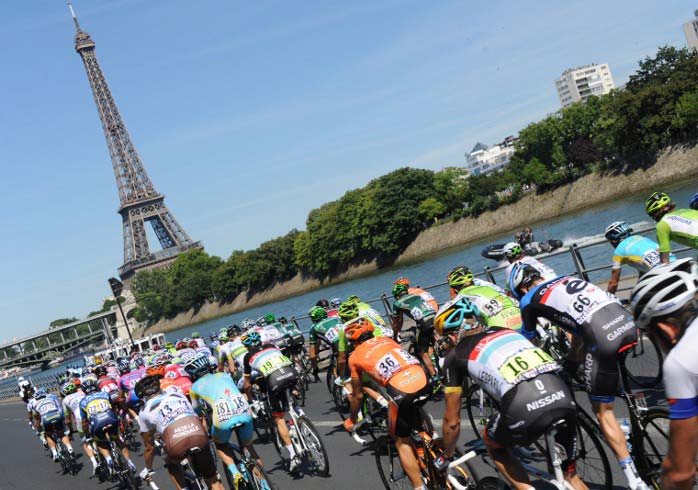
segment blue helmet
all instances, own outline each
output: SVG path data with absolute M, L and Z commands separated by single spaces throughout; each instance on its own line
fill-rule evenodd
M 514 296 L 519 300 L 524 295 L 519 290 L 520 286 L 529 287 L 534 280 L 540 278 L 541 276 L 540 272 L 531 265 L 520 262 L 515 262 L 509 276 L 509 289 Z
M 605 238 L 610 241 L 618 241 L 628 237 L 632 234 L 633 230 L 629 227 L 627 223 L 622 221 L 617 221 L 610 224 L 605 230 Z
M 37 399 L 41 399 L 46 397 L 47 395 L 48 397 L 48 392 L 47 390 L 43 388 L 39 388 L 35 393 L 34 398 Z
M 258 332 L 253 330 L 242 336 L 240 340 L 244 346 L 249 347 L 256 346 L 261 344 L 261 337 Z
M 473 325 L 467 322 L 466 319 L 478 318 L 480 315 L 478 308 L 466 298 L 462 296 L 455 296 L 457 297 L 442 306 L 436 314 L 434 321 L 434 328 L 439 335 L 445 335 L 454 330 L 458 330 L 462 329 L 467 330 L 471 329 Z
M 698 193 L 695 193 L 691 198 L 689 202 L 689 205 L 691 209 L 694 209 L 698 210 Z

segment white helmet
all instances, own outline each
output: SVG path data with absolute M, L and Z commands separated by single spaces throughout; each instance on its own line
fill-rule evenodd
M 648 328 L 653 318 L 667 315 L 680 309 L 698 293 L 698 265 L 692 258 L 685 258 L 671 263 L 657 266 L 644 275 L 633 288 L 631 295 L 631 309 L 637 326 L 644 330 Z
M 519 256 L 523 251 L 522 247 L 518 243 L 514 242 L 509 242 L 503 247 L 502 251 L 505 257 L 510 258 L 514 258 Z

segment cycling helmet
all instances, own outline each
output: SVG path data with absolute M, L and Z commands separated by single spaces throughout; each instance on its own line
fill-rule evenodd
M 258 332 L 254 331 L 250 331 L 242 336 L 241 339 L 242 344 L 248 347 L 253 347 L 261 345 L 261 337 Z
M 191 340 L 189 344 L 189 348 L 194 349 L 198 348 L 199 346 L 198 342 L 195 340 Z
M 480 315 L 478 308 L 466 298 L 458 295 L 457 297 L 443 305 L 436 314 L 434 321 L 434 327 L 437 333 L 442 336 L 452 332 L 459 329 L 470 330 L 473 326 L 465 320 L 469 319 L 476 318 Z
M 317 323 L 321 321 L 326 318 L 327 318 L 327 312 L 324 308 L 316 306 L 309 311 L 309 316 L 310 318 L 313 323 Z
M 474 275 L 470 269 L 464 266 L 458 266 L 450 271 L 447 277 L 448 283 L 451 288 L 461 288 L 470 283 L 474 280 Z
M 408 280 L 404 277 L 399 277 L 394 283 L 392 292 L 394 297 L 397 298 L 403 294 L 408 292 L 410 285 Z
M 276 322 L 276 319 L 274 315 L 270 313 L 269 313 L 265 315 L 264 318 L 267 324 L 271 324 Z
M 65 382 L 61 387 L 60 392 L 63 396 L 67 396 L 77 391 L 77 387 L 74 383 L 70 382 Z
M 165 349 L 172 349 L 174 348 L 174 344 L 171 342 L 167 342 L 165 345 Z
M 698 210 L 698 193 L 695 193 L 690 200 L 689 204 L 689 208 Z
M 357 320 L 352 322 L 345 326 L 344 333 L 347 339 L 353 343 L 357 343 L 373 337 L 374 325 L 367 318 L 358 318 Z
M 227 332 L 219 334 L 218 339 L 221 343 L 224 343 L 229 341 L 229 336 Z
M 610 241 L 619 241 L 630 236 L 633 230 L 629 227 L 627 223 L 622 221 L 617 221 L 610 224 L 605 230 L 605 238 Z
M 342 302 L 340 298 L 334 298 L 330 300 L 330 307 L 335 309 L 339 307 L 339 306 Z
M 96 367 L 95 368 L 93 372 L 97 377 L 107 376 L 107 371 L 105 366 L 104 365 L 100 365 Z
M 633 289 L 631 295 L 631 303 L 630 307 L 638 327 L 644 330 L 648 329 L 654 317 L 662 317 L 679 310 L 689 301 L 694 298 L 698 289 L 698 265 L 692 258 L 684 258 L 668 264 L 657 266 L 642 276 Z
M 533 281 L 541 277 L 540 272 L 530 265 L 519 262 L 517 262 L 511 270 L 509 278 L 509 288 L 516 298 L 520 300 L 523 295 L 519 290 L 520 287 L 530 287 Z
M 509 242 L 504 246 L 502 250 L 505 257 L 509 259 L 514 259 L 519 257 L 523 252 L 522 248 L 519 243 L 513 242 Z
M 265 317 L 260 317 L 256 320 L 255 324 L 261 327 L 268 325 Z
M 161 388 L 160 387 L 160 376 L 156 376 L 148 375 L 137 382 L 134 390 L 138 398 L 142 399 L 145 397 L 150 396 L 159 392 Z
M 153 345 L 151 349 L 154 351 L 158 351 L 162 349 L 162 347 L 160 345 L 156 344 L 154 345 Z
M 338 310 L 338 314 L 341 319 L 345 321 L 350 320 L 359 316 L 359 311 L 358 304 L 345 302 L 340 305 Z
M 47 395 L 48 397 L 48 392 L 47 390 L 43 388 L 38 388 L 40 389 L 36 390 L 34 397 L 36 399 L 41 399 L 46 397 Z
M 123 375 L 130 371 L 130 364 L 128 360 L 123 359 L 119 362 L 118 369 L 120 374 Z
M 242 329 L 236 324 L 232 324 L 228 329 L 228 333 L 229 337 L 235 337 L 239 336 L 242 332 Z
M 663 192 L 653 192 L 645 202 L 645 209 L 647 214 L 652 217 L 659 211 L 671 203 L 671 199 L 667 193 Z
M 206 375 L 210 373 L 211 367 L 210 362 L 207 355 L 200 354 L 192 358 L 187 361 L 184 366 L 184 370 L 195 380 Z
M 151 366 L 146 369 L 146 376 L 151 377 L 157 376 L 164 377 L 165 375 L 165 366 L 163 365 L 154 365 L 156 366 Z
M 352 303 L 356 304 L 360 303 L 360 298 L 356 295 L 351 295 L 347 298 L 346 303 Z
M 86 379 L 84 379 L 81 383 L 81 388 L 83 392 L 87 395 L 99 391 L 98 385 L 97 385 L 96 381 L 90 378 Z
M 194 332 L 191 334 L 191 338 L 194 339 L 200 338 L 200 334 L 198 332 Z
M 245 319 L 241 322 L 242 328 L 242 330 L 247 330 L 252 327 L 254 326 L 254 321 L 248 318 L 249 319 Z
M 321 299 L 316 302 L 316 306 L 322 307 L 326 309 L 328 309 L 329 308 L 329 304 L 328 300 L 323 298 L 324 299 Z
M 178 341 L 176 345 L 175 346 L 176 349 L 179 350 L 184 349 L 188 347 L 188 344 L 184 341 Z

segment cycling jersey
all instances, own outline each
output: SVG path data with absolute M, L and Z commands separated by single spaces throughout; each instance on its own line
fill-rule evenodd
M 185 417 L 196 416 L 192 406 L 184 395 L 176 392 L 170 393 L 161 393 L 149 399 L 139 414 L 138 419 L 141 432 L 150 432 L 154 431 L 158 434 L 163 434 L 164 431 L 175 422 Z
M 529 265 L 535 268 L 540 274 L 543 279 L 546 280 L 554 279 L 557 275 L 553 269 L 533 257 L 528 256 L 524 256 L 524 257 L 514 262 L 509 264 L 505 270 L 506 284 L 509 285 L 511 272 L 513 268 L 516 263 L 520 263 Z
M 340 318 L 325 318 L 312 326 L 309 332 L 309 344 L 316 344 L 318 340 L 321 340 L 335 351 L 337 350 L 339 341 L 340 333 L 343 330 L 344 326 Z
M 698 343 L 698 317 L 687 328 L 680 340 L 667 355 L 663 365 L 663 377 L 666 394 L 670 407 L 670 419 L 684 419 L 698 416 L 698 358 L 695 354 L 695 347 Z
M 256 380 L 260 387 L 268 393 L 268 398 L 273 415 L 281 415 L 288 409 L 287 400 L 284 394 L 285 388 L 295 384 L 297 380 L 297 373 L 291 361 L 278 348 L 271 346 L 263 346 L 249 351 L 243 358 L 243 372 L 246 379 L 250 379 L 253 370 L 259 373 L 262 377 Z
M 203 338 L 197 338 L 192 340 L 197 343 L 198 347 L 197 349 L 200 348 L 206 348 L 206 344 Z
M 89 427 L 90 433 L 99 439 L 104 437 L 105 430 L 109 426 L 109 433 L 114 434 L 118 433 L 118 419 L 113 410 L 111 401 L 109 395 L 103 392 L 97 392 L 86 395 L 80 402 L 79 406 L 82 420 L 87 420 Z
M 140 369 L 132 371 L 123 375 L 120 381 L 121 388 L 125 391 L 129 391 L 135 388 L 136 383 L 145 376 L 146 368 L 140 368 Z
M 235 359 L 236 356 L 233 353 L 234 350 L 239 349 L 242 345 L 238 338 L 234 343 L 230 341 L 223 344 L 219 345 L 217 350 L 218 360 L 219 363 L 223 363 L 229 359 Z
M 476 286 L 474 285 L 460 290 L 459 295 L 467 299 L 477 307 L 486 326 L 491 327 L 496 326 L 514 329 L 521 329 L 521 312 L 518 306 L 518 302 L 488 286 Z
M 263 328 L 257 330 L 261 338 L 262 344 L 274 344 L 278 341 L 282 339 L 284 335 L 276 326 L 272 325 L 268 325 Z
M 493 289 L 499 293 L 499 294 L 506 295 L 506 291 L 494 283 L 484 280 L 477 278 L 473 278 L 472 285 L 467 287 L 476 286 L 484 286 Z M 461 292 L 453 288 L 450 288 L 450 295 L 451 299 L 454 299 L 456 295 Z M 518 303 L 515 299 L 516 303 L 518 306 Z
M 233 430 L 237 430 L 242 443 L 246 444 L 252 441 L 254 434 L 253 420 L 249 410 L 249 406 L 245 396 L 241 394 L 234 382 L 229 376 L 223 373 L 217 373 L 204 376 L 195 382 L 190 391 L 193 408 L 199 413 L 203 413 L 202 401 L 206 404 L 211 417 L 211 435 L 217 443 L 224 443 L 228 441 Z
M 622 240 L 614 250 L 613 259 L 613 269 L 621 269 L 624 264 L 629 265 L 637 270 L 641 275 L 660 263 L 660 256 L 658 250 L 658 244 L 649 238 L 637 235 L 632 235 Z M 672 254 L 671 261 L 676 260 Z
M 656 226 L 656 231 L 657 241 L 659 245 L 658 251 L 661 253 L 671 251 L 671 240 L 693 248 L 698 248 L 698 210 L 688 209 L 680 209 L 665 214 L 659 221 Z
M 522 334 L 528 338 L 534 338 L 537 319 L 542 317 L 574 334 L 582 337 L 586 353 L 584 361 L 584 375 L 587 391 L 593 401 L 608 403 L 613 402 L 619 381 L 618 354 L 624 348 L 637 342 L 637 330 L 631 315 L 620 303 L 616 297 L 583 280 L 567 276 L 562 276 L 556 279 L 542 283 L 532 288 L 521 300 L 521 307 L 523 323 Z
M 393 305 L 393 316 L 404 314 L 419 323 L 425 322 L 433 318 L 438 308 L 438 304 L 430 293 L 418 288 L 409 288 L 408 294 L 396 300 Z
M 189 360 L 197 356 L 197 352 L 195 349 L 191 348 L 186 348 L 178 350 L 177 355 L 180 359 L 186 363 Z
M 62 420 L 64 416 L 62 405 L 57 396 L 50 394 L 41 399 L 32 399 L 28 406 L 28 412 L 40 415 L 42 424 L 46 424 L 56 420 Z
M 81 429 L 81 425 L 82 415 L 80 409 L 80 402 L 86 395 L 81 391 L 76 391 L 76 392 L 66 396 L 63 400 L 62 405 L 63 411 L 72 415 L 75 420 L 76 427 L 80 433 Z
M 391 328 L 387 326 L 377 325 L 371 321 L 371 319 L 367 317 L 361 317 L 344 322 L 345 327 L 339 330 L 339 337 L 337 345 L 338 352 L 346 352 L 351 351 L 351 346 L 346 338 L 344 330 L 346 326 L 352 323 L 360 318 L 365 318 L 372 322 L 374 329 L 373 333 L 374 337 L 382 337 L 393 338 L 393 332 Z
M 361 302 L 357 304 L 357 306 L 359 312 L 359 316 L 365 317 L 371 320 L 372 323 L 376 326 L 385 327 L 386 325 L 385 321 L 382 317 L 379 312 L 366 303 Z
M 257 371 L 266 378 L 278 370 L 292 365 L 292 363 L 277 347 L 266 347 L 256 351 L 248 352 L 243 359 L 243 371 L 245 376 L 249 376 L 253 369 Z
M 244 357 L 248 351 L 247 347 L 243 345 L 239 336 L 230 342 L 230 348 L 226 352 L 226 358 L 234 360 L 240 368 L 243 364 Z
M 173 386 L 180 390 L 184 395 L 188 394 L 192 384 L 191 378 L 182 365 L 178 364 L 171 364 L 165 367 L 165 375 L 161 382 L 161 388 L 164 390 Z
M 121 398 L 121 393 L 118 382 L 114 379 L 110 377 L 104 377 L 98 378 L 98 388 L 103 392 L 109 395 L 109 397 L 112 402 L 118 402 Z
M 557 371 L 559 366 L 548 353 L 536 347 L 520 333 L 506 328 L 493 327 L 479 333 L 466 336 L 447 355 L 444 362 L 445 381 L 446 391 L 461 390 L 465 377 L 470 376 L 495 400 L 500 401 L 507 392 L 523 381 L 532 379 L 541 374 Z

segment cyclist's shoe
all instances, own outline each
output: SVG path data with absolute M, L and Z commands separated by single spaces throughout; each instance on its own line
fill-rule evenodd
M 52 457 L 54 463 L 55 462 L 59 462 L 59 455 L 56 453 L 54 453 Z
M 92 471 L 92 475 L 90 476 L 94 477 L 97 476 L 98 471 L 99 467 L 97 465 L 93 465 Z
M 137 473 L 137 469 L 135 464 L 130 460 L 127 460 L 127 463 L 129 468 L 134 474 Z
M 289 473 L 294 473 L 298 471 L 300 467 L 301 462 L 298 456 L 294 456 L 291 460 L 289 466 Z
M 233 486 L 234 490 L 238 490 L 242 488 L 246 488 L 245 483 L 245 478 L 241 473 L 237 472 L 234 476 L 234 482 Z

